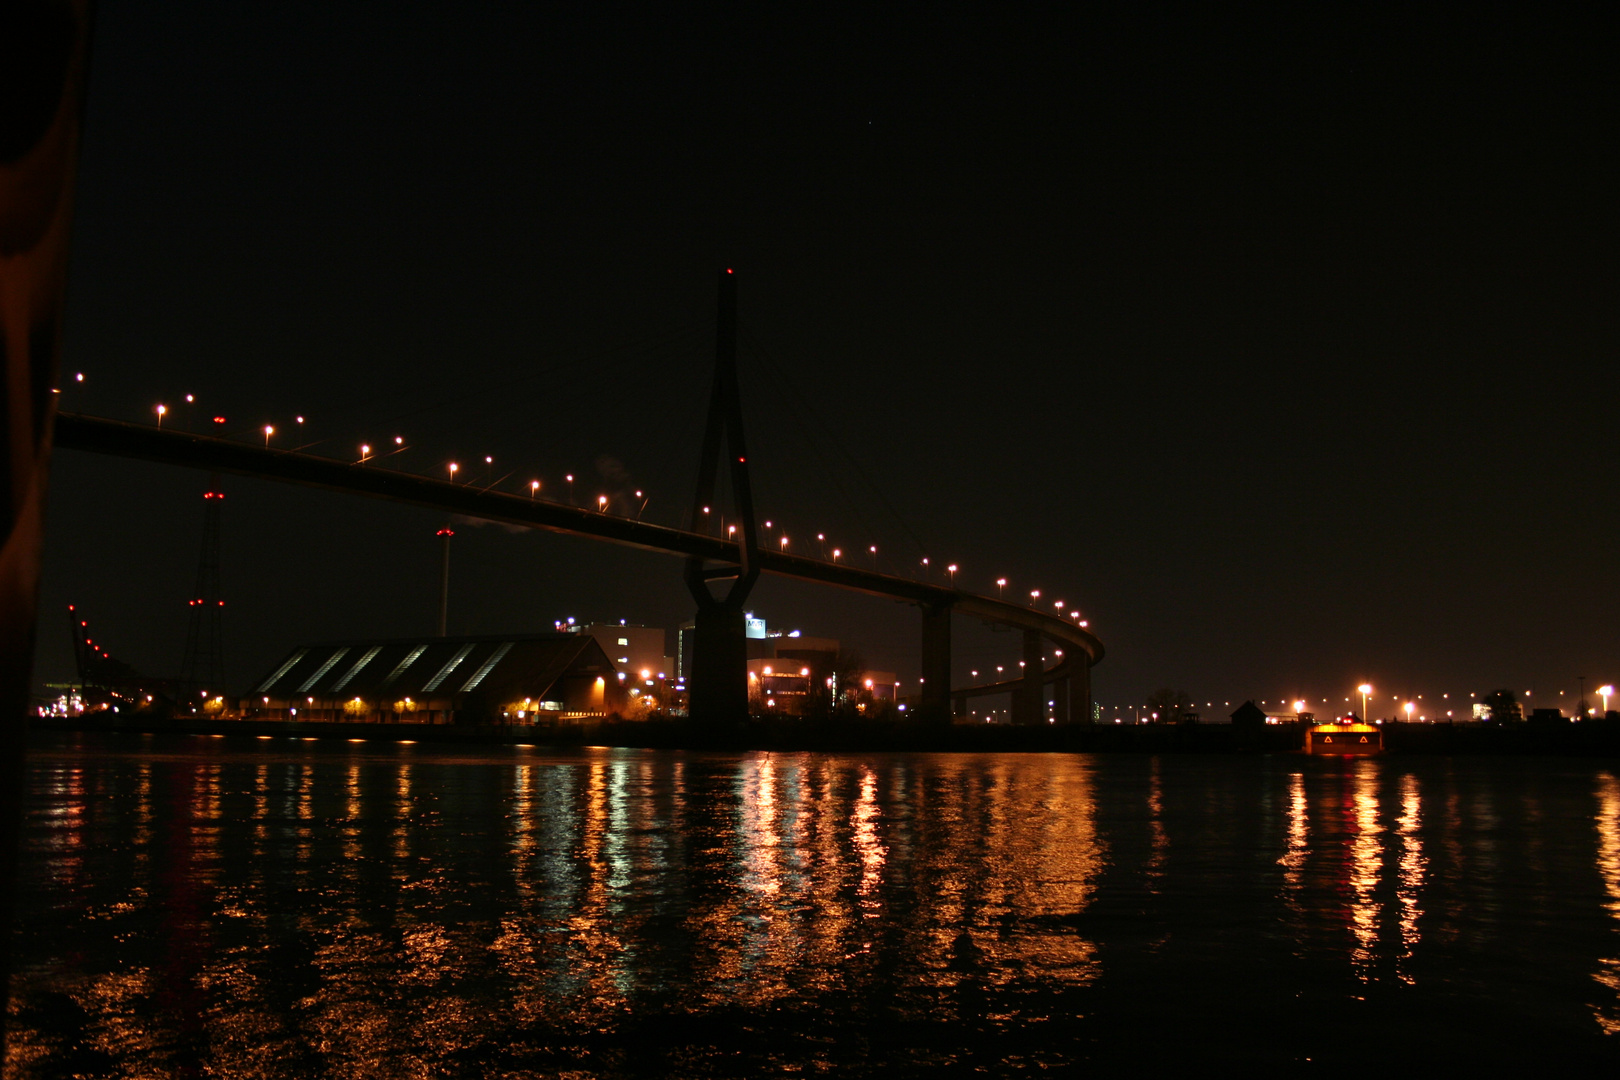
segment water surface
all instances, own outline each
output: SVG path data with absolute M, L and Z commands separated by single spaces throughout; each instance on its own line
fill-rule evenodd
M 30 764 L 7 1075 L 339 1077 L 1017 1073 L 1053 1067 L 1245 1064 L 1323 1072 L 1361 1065 L 1425 1066 L 1620 1063 L 1620 785 L 1613 764 L 1559 760 L 1191 756 L 710 754 L 505 747 L 467 752 L 420 745 L 119 735 L 66 737 L 38 746 Z

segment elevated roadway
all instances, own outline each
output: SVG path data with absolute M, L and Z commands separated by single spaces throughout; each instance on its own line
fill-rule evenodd
M 1059 698 L 1058 715 L 1080 721 L 1091 719 L 1089 669 L 1104 657 L 1103 644 L 1089 631 L 1064 618 L 1015 603 L 859 567 L 770 550 L 760 550 L 756 558 L 761 572 L 915 604 L 923 611 L 923 680 L 920 706 L 941 717 L 950 710 L 950 700 L 986 694 L 1013 693 L 1015 716 L 1029 723 L 1044 715 L 1044 685 L 1057 682 L 1068 691 Z M 737 544 L 719 537 L 660 526 L 602 512 L 471 485 L 387 469 L 370 460 L 358 462 L 236 442 L 205 435 L 74 414 L 59 414 L 55 419 L 55 447 L 272 480 L 381 499 L 474 518 L 600 540 L 651 552 L 737 563 Z M 952 612 L 1023 631 L 1025 676 L 1017 680 L 950 689 L 950 617 Z M 1043 666 L 1044 641 L 1059 646 L 1062 656 L 1052 667 Z

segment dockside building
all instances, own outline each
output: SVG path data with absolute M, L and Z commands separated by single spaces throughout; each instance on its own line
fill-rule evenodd
M 298 646 L 257 681 L 241 705 L 243 717 L 323 721 L 446 724 L 531 723 L 584 718 L 622 712 L 628 699 L 624 678 L 596 640 L 578 633 L 341 641 Z

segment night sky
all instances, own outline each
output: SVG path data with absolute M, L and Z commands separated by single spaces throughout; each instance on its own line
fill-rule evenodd
M 1535 689 L 1534 705 L 1620 676 L 1616 619 L 1616 132 L 1611 36 L 1594 20 L 1528 6 L 1399 12 L 1310 5 L 1289 20 L 1137 4 L 1061 22 L 946 5 L 836 17 L 823 5 L 676 6 L 102 3 L 94 38 L 64 359 L 63 409 L 147 421 L 159 401 L 182 426 L 220 414 L 243 440 L 268 422 L 337 457 L 404 434 L 399 466 L 439 474 L 455 459 L 470 479 L 567 497 L 648 491 L 648 519 L 678 525 L 691 497 L 710 372 L 715 272 L 732 265 L 740 276 L 743 387 L 758 508 L 807 552 L 816 533 L 906 574 L 956 561 L 962 585 L 1078 604 L 1109 651 L 1094 680 L 1106 712 L 1168 684 L 1203 701 L 1343 697 L 1367 679 L 1381 695 Z M 227 669 L 238 692 L 299 641 L 430 633 L 437 609 L 437 515 L 388 504 L 228 477 L 223 557 Z M 206 475 L 64 451 L 55 458 L 36 676 L 72 677 L 65 604 L 76 601 L 113 654 L 154 675 L 178 672 L 201 532 Z M 563 616 L 674 626 L 692 613 L 676 560 L 558 536 L 457 524 L 451 632 L 536 632 Z M 764 579 L 751 606 L 774 626 L 840 638 L 914 687 L 920 655 L 915 610 Z M 1017 662 L 1017 639 L 958 621 L 957 672 Z

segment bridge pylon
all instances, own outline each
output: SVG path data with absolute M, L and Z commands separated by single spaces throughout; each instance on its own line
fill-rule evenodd
M 1019 725 L 1033 725 L 1042 723 L 1045 718 L 1044 664 L 1042 635 L 1038 630 L 1026 629 L 1023 633 L 1023 674 L 1013 695 L 1012 723 Z
M 922 721 L 947 725 L 951 721 L 952 704 L 950 693 L 951 665 L 951 624 L 952 604 L 943 601 L 922 604 L 922 678 L 916 716 Z
M 719 274 L 715 369 L 692 514 L 692 530 L 720 529 L 723 541 L 732 535 L 722 522 L 737 530 L 735 561 L 711 561 L 694 555 L 686 560 L 684 579 L 698 607 L 694 620 L 692 673 L 688 683 L 689 713 L 694 719 L 722 723 L 743 721 L 748 714 L 745 602 L 759 574 L 758 538 L 750 486 L 736 360 L 736 277 L 729 267 Z M 718 468 L 723 454 L 727 466 L 732 500 L 727 514 L 718 503 Z M 721 595 L 715 596 L 710 584 L 727 582 Z

